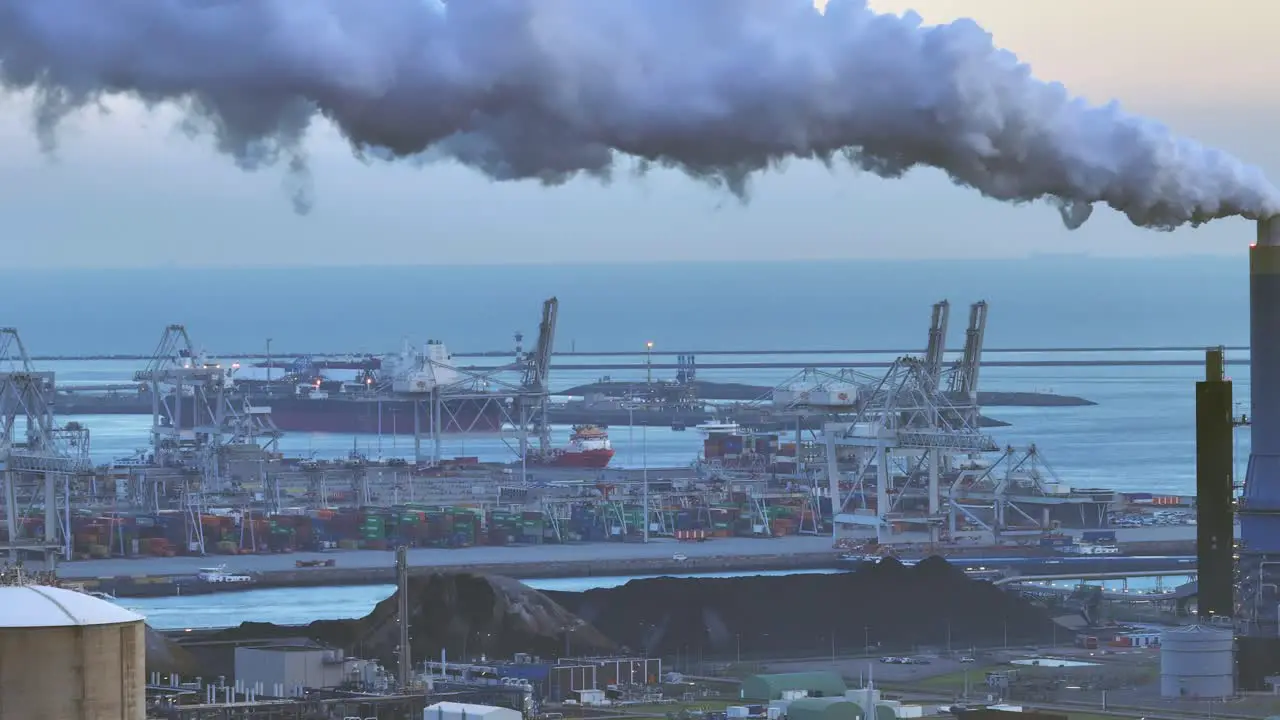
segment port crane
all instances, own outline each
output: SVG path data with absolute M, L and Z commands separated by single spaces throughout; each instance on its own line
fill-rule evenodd
M 558 299 L 552 296 L 543 302 L 537 344 L 532 351 L 508 365 L 484 371 L 475 371 L 457 367 L 450 358 L 435 358 L 428 355 L 422 359 L 423 376 L 434 378 L 451 378 L 448 382 L 431 381 L 421 387 L 404 388 L 398 394 L 411 398 L 414 404 L 414 456 L 417 462 L 438 466 L 442 459 L 442 430 L 447 426 L 464 433 L 474 430 L 450 410 L 450 401 L 470 401 L 477 417 L 496 404 L 501 414 L 504 428 L 510 425 L 516 432 L 514 451 L 523 459 L 529 456 L 530 429 L 537 433 L 540 450 L 550 449 L 550 430 L 546 415 L 549 402 L 549 376 L 558 312 Z M 425 434 L 419 420 L 422 403 L 427 403 L 429 418 Z M 430 456 L 424 455 L 422 443 L 425 438 L 433 445 Z M 512 373 L 518 373 L 518 378 L 511 378 Z
M 52 570 L 58 556 L 70 557 L 70 507 L 73 477 L 91 469 L 88 430 L 74 422 L 59 427 L 54 420 L 55 373 L 36 369 L 16 328 L 0 326 L 0 357 L 11 365 L 0 375 L 0 474 L 3 478 L 5 518 L 9 539 L 7 545 L 11 561 L 19 561 L 23 551 L 43 554 L 46 569 Z M 23 538 L 25 521 L 37 508 L 43 511 L 43 538 Z
M 184 325 L 173 324 L 166 327 L 148 365 L 135 373 L 134 380 L 144 385 L 150 394 L 153 406 L 152 441 L 155 463 L 164 466 L 190 468 L 216 462 L 219 450 L 225 445 L 255 445 L 262 439 L 262 450 L 273 452 L 282 433 L 271 420 L 269 408 L 252 407 L 246 398 L 234 394 L 233 376 L 236 365 L 229 368 L 208 358 L 198 350 Z M 216 468 L 210 468 L 212 478 L 217 476 Z
M 826 471 L 835 523 L 858 527 L 882 542 L 891 528 L 916 542 L 936 542 L 944 525 L 942 481 L 954 456 L 975 456 L 1000 450 L 998 443 L 980 431 L 976 389 L 988 305 L 983 301 L 972 304 L 964 354 L 957 364 L 945 370 L 945 344 L 951 304 L 945 300 L 934 304 L 924 357 L 899 357 L 882 377 L 870 383 L 852 378 L 853 387 L 844 416 L 823 426 Z M 840 468 L 843 447 L 851 448 L 853 469 L 846 484 Z
M 528 403 L 536 416 L 532 422 L 537 432 L 540 451 L 544 453 L 550 450 L 550 428 L 547 418 L 550 393 L 549 388 L 550 364 L 554 349 L 554 339 L 558 315 L 558 298 L 552 297 L 544 301 L 536 347 L 526 358 L 522 384 L 525 392 L 516 398 L 523 408 Z M 527 434 L 520 450 L 522 458 L 528 452 Z M 528 417 L 522 412 L 521 417 Z
M 192 520 L 188 540 L 193 545 L 204 547 L 203 527 L 199 518 L 207 498 L 227 496 L 237 490 L 225 482 L 223 469 L 225 449 L 232 446 L 251 447 L 256 451 L 258 472 L 264 491 L 268 491 L 266 477 L 262 473 L 262 453 L 274 451 L 282 434 L 270 419 L 270 409 L 251 407 L 247 398 L 234 395 L 232 376 L 234 370 L 211 360 L 198 350 L 184 324 L 171 324 L 166 327 L 147 366 L 134 374 L 134 381 L 144 385 L 152 399 L 152 462 L 159 467 L 175 469 L 181 474 L 182 505 Z M 145 490 L 146 481 L 140 479 L 137 494 L 146 497 L 154 493 Z M 266 441 L 264 445 L 257 444 L 260 438 Z

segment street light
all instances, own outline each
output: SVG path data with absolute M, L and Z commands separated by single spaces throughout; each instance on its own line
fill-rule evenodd
M 642 473 L 643 495 L 643 542 L 647 543 L 649 539 L 649 485 L 647 473 L 647 421 L 646 425 L 642 427 Z
M 651 341 L 646 341 L 646 356 L 647 378 L 647 385 L 651 386 L 652 382 L 652 368 L 651 355 L 654 343 Z

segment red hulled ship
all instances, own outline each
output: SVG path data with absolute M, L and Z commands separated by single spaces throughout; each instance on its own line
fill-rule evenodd
M 555 448 L 546 453 L 528 456 L 529 461 L 541 465 L 556 467 L 599 469 L 606 467 L 614 456 L 615 452 L 611 445 L 608 435 L 602 428 L 592 425 L 574 426 L 569 445 L 565 448 Z

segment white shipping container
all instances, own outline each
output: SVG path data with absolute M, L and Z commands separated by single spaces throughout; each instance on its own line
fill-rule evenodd
M 728 706 L 726 709 L 726 716 L 729 718 L 747 718 L 749 715 L 748 707 L 744 706 Z

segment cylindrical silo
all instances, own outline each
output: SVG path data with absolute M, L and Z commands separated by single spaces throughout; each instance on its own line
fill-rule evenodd
M 1224 698 L 1234 696 L 1234 681 L 1233 636 L 1231 630 L 1202 626 L 1188 626 L 1163 631 L 1161 641 L 1161 694 L 1167 698 Z
M 0 587 L 0 717 L 33 720 L 145 720 L 145 627 L 143 617 L 111 603 L 72 590 L 32 585 Z

